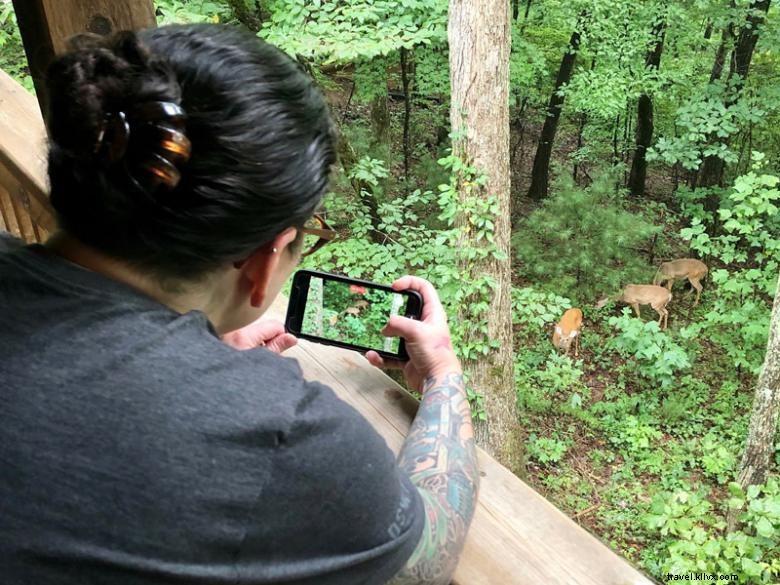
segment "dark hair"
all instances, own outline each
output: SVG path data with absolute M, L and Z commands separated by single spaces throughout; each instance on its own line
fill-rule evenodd
M 335 161 L 335 134 L 324 98 L 300 65 L 280 50 L 239 28 L 209 24 L 164 26 L 135 33 L 121 32 L 107 38 L 83 37 L 75 39 L 71 50 L 53 63 L 48 72 L 51 147 L 49 157 L 51 200 L 61 227 L 82 242 L 163 280 L 194 280 L 257 249 L 289 226 L 301 226 L 316 210 L 327 188 L 330 167 Z M 181 181 L 173 190 L 150 193 L 133 180 L 133 170 L 126 165 L 106 165 L 96 153 L 106 115 L 123 112 L 149 100 L 179 103 L 186 114 L 186 134 L 192 144 L 192 158 L 181 167 Z M 144 140 L 130 130 L 130 142 Z M 153 149 L 155 145 L 137 144 L 133 147 Z

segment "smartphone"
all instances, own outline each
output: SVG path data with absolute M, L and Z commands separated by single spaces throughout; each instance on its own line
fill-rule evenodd
M 374 350 L 383 357 L 405 361 L 409 359 L 402 337 L 384 337 L 380 332 L 393 314 L 420 320 L 422 312 L 422 297 L 418 292 L 411 290 L 397 291 L 387 286 L 334 274 L 308 270 L 299 270 L 294 274 L 285 325 L 286 331 L 298 337 L 320 343 L 364 352 Z

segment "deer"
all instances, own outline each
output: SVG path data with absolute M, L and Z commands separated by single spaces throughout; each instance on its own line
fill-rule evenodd
M 573 342 L 575 347 L 575 357 L 579 356 L 579 342 L 581 329 L 583 318 L 583 312 L 578 308 L 571 308 L 566 311 L 554 329 L 552 340 L 553 345 L 560 350 L 564 350 L 566 356 L 568 356 Z
M 700 281 L 707 275 L 708 271 L 707 265 L 696 259 L 685 258 L 662 263 L 653 279 L 653 284 L 662 286 L 665 281 L 667 282 L 666 288 L 671 292 L 675 279 L 680 279 L 687 278 L 692 286 L 696 291 L 696 298 L 693 305 L 694 307 L 698 305 L 701 293 L 703 288 Z
M 605 297 L 598 301 L 596 307 L 600 309 L 610 300 L 622 302 L 632 306 L 637 317 L 641 319 L 639 305 L 649 304 L 659 315 L 659 327 L 663 323 L 663 329 L 667 329 L 668 311 L 665 306 L 672 300 L 672 295 L 671 291 L 664 287 L 656 285 L 645 285 L 627 284 L 619 294 Z

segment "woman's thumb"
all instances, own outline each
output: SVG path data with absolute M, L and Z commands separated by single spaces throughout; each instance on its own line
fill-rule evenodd
M 399 336 L 404 338 L 408 341 L 412 341 L 415 338 L 420 326 L 420 322 L 401 316 L 396 315 L 391 316 L 385 328 L 381 331 L 382 335 L 389 337 L 394 337 Z
M 298 344 L 298 339 L 292 334 L 285 333 L 277 336 L 268 342 L 266 348 L 276 353 L 280 353 Z

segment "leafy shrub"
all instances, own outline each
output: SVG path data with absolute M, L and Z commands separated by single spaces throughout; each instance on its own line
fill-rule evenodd
M 738 162 L 738 154 L 729 148 L 728 137 L 734 134 L 747 125 L 759 123 L 767 111 L 759 100 L 746 96 L 739 100 L 733 100 L 727 108 L 724 104 L 728 98 L 724 91 L 730 90 L 725 85 L 716 83 L 707 85 L 702 92 L 697 92 L 688 102 L 683 104 L 677 109 L 675 124 L 681 130 L 675 137 L 660 137 L 654 147 L 648 149 L 647 156 L 648 161 L 661 160 L 667 164 L 679 164 L 685 169 L 696 170 L 707 156 L 716 156 L 730 163 Z M 725 141 L 712 140 L 713 136 Z
M 0 68 L 18 82 L 29 91 L 34 93 L 34 85 L 29 71 L 21 37 L 14 11 L 11 2 L 0 2 Z
M 628 415 L 616 425 L 609 439 L 611 443 L 619 447 L 628 455 L 635 455 L 654 446 L 663 437 L 662 433 L 652 426 L 643 422 L 636 416 Z
M 623 356 L 634 360 L 631 367 L 635 370 L 637 374 L 651 381 L 660 383 L 661 387 L 668 387 L 673 384 L 677 373 L 690 367 L 690 361 L 684 349 L 672 340 L 670 336 L 662 331 L 657 322 L 653 321 L 644 322 L 631 316 L 628 309 L 624 309 L 622 316 L 609 318 L 609 324 L 618 331 L 617 335 L 609 340 L 608 344 Z
M 739 583 L 751 585 L 775 583 L 780 576 L 780 521 L 780 485 L 773 479 L 763 486 L 750 486 L 746 493 L 736 482 L 729 485 L 731 496 L 727 505 L 733 509 L 747 508 L 738 516 L 742 525 L 739 530 L 724 534 L 725 521 L 713 514 L 713 507 L 701 493 L 692 493 L 686 490 L 658 494 L 653 500 L 651 513 L 646 516 L 647 527 L 666 538 L 658 572 L 682 574 L 690 572 L 701 572 L 737 575 Z
M 532 287 L 512 288 L 512 320 L 514 324 L 519 324 L 537 329 L 545 329 L 559 320 L 565 310 L 573 306 L 570 300 L 554 293 L 540 291 Z
M 581 361 L 575 363 L 567 357 L 557 353 L 553 353 L 548 358 L 543 369 L 539 369 L 531 373 L 531 377 L 537 385 L 548 390 L 552 394 L 559 392 L 570 392 L 574 390 L 578 390 L 582 388 L 581 378 L 583 373 L 580 367 Z
M 701 256 L 712 256 L 729 267 L 710 270 L 710 274 L 714 289 L 704 319 L 687 327 L 681 333 L 686 337 L 696 337 L 706 330 L 709 338 L 723 348 L 734 366 L 757 373 L 763 362 L 770 316 L 770 304 L 776 285 L 780 254 L 780 215 L 777 208 L 780 203 L 780 177 L 760 173 L 764 156 L 754 152 L 754 170 L 736 179 L 726 205 L 718 210 L 723 223 L 723 233 L 714 237 L 709 235 L 701 218 L 693 217 L 690 227 L 682 229 L 681 234 Z
M 158 24 L 219 22 L 230 18 L 230 11 L 224 3 L 213 1 L 204 1 L 196 3 L 183 0 L 155 0 L 156 11 Z
M 575 186 L 569 177 L 559 180 L 554 193 L 520 225 L 512 241 L 522 271 L 557 294 L 587 297 L 618 289 L 621 283 L 635 279 L 646 280 L 651 270 L 634 251 L 646 246 L 653 235 L 661 231 L 661 226 L 656 226 L 635 213 L 624 210 L 614 190 L 614 182 L 605 174 L 587 188 Z
M 412 47 L 419 44 L 438 45 L 446 41 L 447 3 L 442 0 L 406 0 L 402 3 L 388 2 L 342 2 L 338 0 L 319 0 L 315 2 L 306 2 L 299 0 L 271 0 L 264 6 L 270 13 L 270 18 L 264 23 L 261 33 L 265 39 L 290 53 L 311 60 L 323 62 L 348 62 L 363 58 L 372 58 L 397 51 L 401 47 Z
M 538 437 L 534 434 L 531 434 L 527 442 L 527 453 L 529 458 L 537 461 L 542 464 L 555 463 L 560 461 L 566 453 L 567 445 L 565 442 L 555 438 Z

